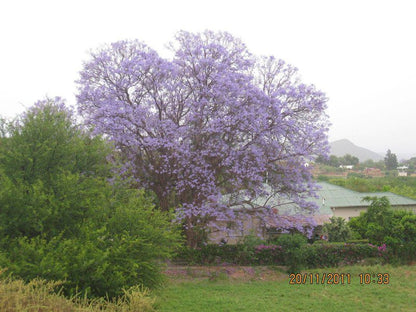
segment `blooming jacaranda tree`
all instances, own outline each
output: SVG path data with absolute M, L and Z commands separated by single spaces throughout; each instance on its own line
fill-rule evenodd
M 241 41 L 224 32 L 192 33 L 181 31 L 170 45 L 171 59 L 162 58 L 153 49 L 138 41 L 119 41 L 103 47 L 91 53 L 91 57 L 83 66 L 78 83 L 79 89 L 77 97 L 80 112 L 85 121 L 114 142 L 124 161 L 123 173 L 134 177 L 138 187 L 150 189 L 156 194 L 161 210 L 175 208 L 187 231 L 188 243 L 192 245 L 195 239 L 195 227 L 215 220 L 217 224 L 235 219 L 235 210 L 229 209 L 230 203 L 224 202 L 222 194 L 239 192 L 241 201 L 248 203 L 258 196 L 277 194 L 289 198 L 301 207 L 314 210 L 312 205 L 304 201 L 304 197 L 314 191 L 310 170 L 305 164 L 317 155 L 324 155 L 328 152 L 327 135 L 328 120 L 325 111 L 327 99 L 323 93 L 299 81 L 296 68 L 272 57 L 257 57 L 252 55 Z M 275 225 L 287 227 L 287 217 L 280 220 L 273 207 L 253 207 L 260 218 L 273 218 Z M 265 177 L 270 187 L 265 187 Z M 231 195 L 232 199 L 236 205 L 236 197 Z M 303 220 L 296 227 L 303 227 Z

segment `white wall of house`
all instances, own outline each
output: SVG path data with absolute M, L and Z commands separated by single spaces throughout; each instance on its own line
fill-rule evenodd
M 362 211 L 367 211 L 367 207 L 338 207 L 334 208 L 331 208 L 332 212 L 333 212 L 333 216 L 337 217 L 341 217 L 348 221 L 350 220 L 350 218 L 359 216 Z M 410 210 L 416 213 L 416 207 L 414 206 L 393 206 L 392 209 L 397 209 Z
M 331 208 L 331 209 L 333 212 L 333 216 L 337 217 L 341 217 L 348 221 L 353 217 L 359 216 L 362 211 L 366 211 L 367 209 L 367 207 L 339 207 L 335 208 Z

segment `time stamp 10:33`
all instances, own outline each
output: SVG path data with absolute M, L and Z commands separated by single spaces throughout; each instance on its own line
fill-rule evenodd
M 330 285 L 332 284 L 339 285 L 351 284 L 352 279 L 358 278 L 361 285 L 367 285 L 371 284 L 382 285 L 386 285 L 390 283 L 390 273 L 359 273 L 358 275 L 354 275 L 350 273 L 293 273 L 289 275 L 289 284 L 292 285 L 318 284 L 325 285 L 323 284 Z

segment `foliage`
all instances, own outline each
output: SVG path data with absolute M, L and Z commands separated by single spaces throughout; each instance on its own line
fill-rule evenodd
M 416 242 L 416 216 L 413 212 L 405 210 L 392 210 L 390 207 L 390 203 L 386 197 L 376 198 L 378 197 L 366 198 L 372 202 L 366 212 L 362 212 L 360 216 L 354 218 L 349 221 L 349 225 L 353 231 L 357 233 L 363 238 L 369 239 L 370 243 L 377 244 L 385 243 L 393 250 L 395 254 L 403 253 L 406 249 L 401 247 L 405 246 L 409 247 Z M 412 257 L 409 253 L 410 259 Z
M 352 172 L 348 172 L 347 177 L 348 178 L 366 178 L 366 175 L 364 173 Z
M 297 244 L 293 244 L 287 247 L 273 244 L 262 244 L 254 247 L 254 252 L 250 252 L 243 244 L 233 245 L 209 245 L 196 249 L 186 247 L 178 253 L 176 260 L 185 263 L 197 265 L 206 264 L 261 265 L 276 265 L 287 266 L 289 272 L 294 272 L 306 268 L 329 267 L 357 263 L 367 258 L 377 258 L 380 263 L 385 263 L 391 260 L 393 256 L 392 251 L 387 249 L 384 244 L 380 247 L 366 243 L 352 244 L 348 243 L 332 243 L 320 242 L 312 245 L 302 242 L 301 245 Z M 407 259 L 414 259 L 413 254 L 409 254 Z
M 408 172 L 415 172 L 416 168 L 416 157 L 414 157 L 410 158 L 410 159 L 403 162 L 404 165 L 408 166 L 409 169 Z
M 111 301 L 107 299 L 101 298 L 90 300 L 85 297 L 74 296 L 68 299 L 63 296 L 59 290 L 62 286 L 62 282 L 54 281 L 49 281 L 38 279 L 34 279 L 26 283 L 22 280 L 3 276 L 0 276 L 0 311 L 38 311 L 61 312 L 84 312 L 105 311 L 109 312 L 116 311 L 136 311 L 149 312 L 154 310 L 156 298 L 150 295 L 149 289 L 144 288 L 134 287 L 124 291 L 121 297 Z
M 304 163 L 313 159 L 312 155 L 327 152 L 327 117 L 324 112 L 327 100 L 324 94 L 311 86 L 300 83 L 296 68 L 272 57 L 253 57 L 243 43 L 229 34 L 206 31 L 196 34 L 185 32 L 178 33 L 170 47 L 174 55 L 172 60 L 162 59 L 155 51 L 138 41 L 124 41 L 116 42 L 94 52 L 84 65 L 79 81 L 78 103 L 80 111 L 87 123 L 95 127 L 95 131 L 106 135 L 113 141 L 123 157 L 125 171 L 134 176 L 139 187 L 150 189 L 157 195 L 161 209 L 178 208 L 178 219 L 184 222 L 189 245 L 197 246 L 192 228 L 197 225 L 205 226 L 211 220 L 235 221 L 234 210 L 228 208 L 230 204 L 238 204 L 269 192 L 286 194 L 303 207 L 310 208 L 310 204 L 302 200 L 314 187 L 310 170 Z M 221 195 L 227 193 L 236 194 L 242 196 L 231 196 L 232 203 L 224 203 Z M 263 183 L 267 174 L 272 190 L 268 190 Z M 276 214 L 271 213 L 269 218 L 277 218 Z
M 261 238 L 253 233 L 250 234 L 246 235 L 245 235 L 241 241 L 242 244 L 250 248 L 252 248 L 261 244 L 265 243 L 265 240 Z
M 403 185 L 401 186 L 396 186 L 389 188 L 389 191 L 396 194 L 416 199 L 416 187 L 414 186 Z
M 393 170 L 397 168 L 398 164 L 397 158 L 396 154 L 392 153 L 390 149 L 389 148 L 384 159 L 386 168 L 388 170 Z
M 346 179 L 328 179 L 327 181 L 333 184 L 341 186 L 355 191 L 362 192 L 382 192 L 389 191 L 396 194 L 416 199 L 416 177 L 392 177 L 374 178 L 370 178 L 354 177 L 350 176 Z
M 65 238 L 60 235 L 48 240 L 44 239 L 39 236 L 31 239 L 24 237 L 7 242 L 3 242 L 3 250 L 6 250 L 6 255 L 1 262 L 0 266 L 6 267 L 15 275 L 29 281 L 39 276 L 48 280 L 63 280 L 65 294 L 73 295 L 79 292 L 95 297 L 100 296 L 114 297 L 122 294 L 122 289 L 131 287 L 138 284 L 153 288 L 161 283 L 162 277 L 158 260 L 170 257 L 170 251 L 175 245 L 177 238 L 172 232 L 165 213 L 153 209 L 152 205 L 140 194 L 132 193 L 126 200 L 116 202 L 114 211 L 108 215 L 108 221 L 99 228 L 95 226 L 85 226 L 80 229 L 81 233 L 75 237 Z
M 282 248 L 287 249 L 300 248 L 307 244 L 307 239 L 304 235 L 296 233 L 297 234 L 283 234 L 279 235 L 275 240 L 271 241 L 276 245 L 282 246 Z
M 323 233 L 324 233 L 328 236 L 328 240 L 331 242 L 344 242 L 348 241 L 351 237 L 351 231 L 347 223 L 344 218 L 340 217 L 331 217 L 329 223 L 325 223 L 323 226 Z
M 322 164 L 337 168 L 342 165 L 350 165 L 357 166 L 359 163 L 359 159 L 356 157 L 349 154 L 339 157 L 335 156 L 337 155 L 330 155 L 330 157 L 326 158 L 320 155 L 315 160 L 316 163 Z
M 303 268 L 330 267 L 334 266 L 347 265 L 358 263 L 364 259 L 372 257 L 378 257 L 382 263 L 386 262 L 388 257 L 385 249 L 369 244 L 352 244 L 346 243 L 342 244 L 324 243 L 312 244 L 307 248 L 304 249 Z
M 349 225 L 353 231 L 355 231 L 363 238 L 368 238 L 370 241 L 370 243 L 377 244 L 383 243 L 385 237 L 389 231 L 388 227 L 391 222 L 393 212 L 390 208 L 389 200 L 385 197 L 378 198 L 376 197 L 372 198 L 368 197 L 364 199 L 371 202 L 371 203 L 366 211 L 361 213 L 359 217 L 352 218 L 349 223 Z
M 385 170 L 385 164 L 384 160 L 375 161 L 371 159 L 369 159 L 360 163 L 359 166 L 361 169 L 370 168 L 376 168 L 381 170 Z
M 61 99 L 57 98 L 38 102 L 18 119 L 8 125 L 7 135 L 1 138 L 0 153 L 0 235 L 12 238 L 21 236 L 32 237 L 43 235 L 49 238 L 61 233 L 69 237 L 77 234 L 84 219 L 93 217 L 98 219 L 102 214 L 101 201 L 106 201 L 105 197 L 109 195 L 105 185 L 110 172 L 110 168 L 106 158 L 110 150 L 108 144 L 98 137 L 92 137 L 75 124 L 74 117 L 71 112 L 65 108 L 64 103 Z
M 107 174 L 109 166 L 106 159 L 111 147 L 98 137 L 93 137 L 79 125 L 76 122 L 73 112 L 65 106 L 65 102 L 60 98 L 56 98 L 39 101 L 13 122 L 7 124 L 7 132 L 1 137 L 1 164 L 5 174 L 14 181 L 21 180 L 30 184 L 40 179 L 48 187 L 54 187 L 55 177 L 64 172 L 79 173 L 85 176 L 103 176 Z
M 110 150 L 108 144 L 76 125 L 74 120 L 60 99 L 41 101 L 9 126 L 9 133 L 1 139 L 0 156 L 0 234 L 0 266 L 8 268 L 11 273 L 28 281 L 38 277 L 50 280 L 63 280 L 65 295 L 80 293 L 93 297 L 122 295 L 122 289 L 138 284 L 153 288 L 161 282 L 160 261 L 170 256 L 178 241 L 178 232 L 170 221 L 172 217 L 169 213 L 156 210 L 144 191 L 130 189 L 126 181 L 121 182 L 114 176 L 106 159 Z
M 347 241 L 347 243 L 356 244 L 368 244 L 369 242 L 369 240 L 367 239 L 351 239 Z

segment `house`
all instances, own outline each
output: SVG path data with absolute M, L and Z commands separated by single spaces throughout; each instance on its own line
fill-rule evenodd
M 397 167 L 398 172 L 398 176 L 406 176 L 408 175 L 407 170 L 410 168 L 406 166 L 399 166 L 401 167 Z
M 211 228 L 208 236 L 208 240 L 213 243 L 225 242 L 233 244 L 238 242 L 245 236 L 252 234 L 256 235 L 262 238 L 267 238 L 277 233 L 280 229 L 280 224 L 287 224 L 286 229 L 307 227 L 312 230 L 314 226 L 328 221 L 331 216 L 331 209 L 320 209 L 309 215 L 305 214 L 305 210 L 301 208 L 292 201 L 278 195 L 266 196 L 261 196 L 249 202 L 247 198 L 239 194 L 228 194 L 223 196 L 223 203 L 233 210 L 236 215 L 236 221 L 232 224 L 224 222 L 218 224 L 218 228 Z M 261 219 L 257 215 L 257 211 L 266 209 L 269 213 L 268 217 Z M 279 220 L 279 227 L 276 225 L 276 216 Z M 269 192 L 271 193 L 270 187 L 265 185 Z
M 380 170 L 382 169 L 376 168 L 365 168 L 363 174 L 369 177 L 383 177 L 384 175 L 384 173 Z
M 311 198 L 311 200 L 316 202 L 320 207 L 320 209 L 330 209 L 332 216 L 338 217 L 342 217 L 348 221 L 353 217 L 359 216 L 362 211 L 366 211 L 370 203 L 367 201 L 363 201 L 363 198 L 368 197 L 379 197 L 386 196 L 390 202 L 392 208 L 397 209 L 409 209 L 416 212 L 416 200 L 415 200 L 389 192 L 365 193 L 356 192 L 342 187 L 323 182 L 319 183 L 321 189 L 317 192 L 319 197 L 318 199 Z
M 309 216 L 305 215 L 303 220 L 298 217 L 303 211 L 292 202 L 277 195 L 270 197 L 260 197 L 254 200 L 250 205 L 246 203 L 230 206 L 237 214 L 244 211 L 239 220 L 240 226 L 236 227 L 231 224 L 223 224 L 228 230 L 212 229 L 208 236 L 209 242 L 218 243 L 225 240 L 228 243 L 236 243 L 245 236 L 251 234 L 255 234 L 260 237 L 266 238 L 275 233 L 275 227 L 272 220 L 262 220 L 256 216 L 256 210 L 260 209 L 267 204 L 273 212 L 279 215 L 280 219 L 289 224 L 292 222 L 301 222 L 303 226 L 309 227 L 313 222 L 315 226 L 321 226 L 333 216 L 337 217 L 341 217 L 348 221 L 353 217 L 359 216 L 362 211 L 366 211 L 371 202 L 362 200 L 366 197 L 380 197 L 384 196 L 388 198 L 393 209 L 410 209 L 416 213 L 416 200 L 394 194 L 389 192 L 369 193 L 360 193 L 338 186 L 323 182 L 317 183 L 320 188 L 317 192 L 317 198 L 313 197 L 306 198 L 307 201 L 315 203 L 319 209 Z M 224 195 L 224 202 L 230 202 L 231 195 Z

